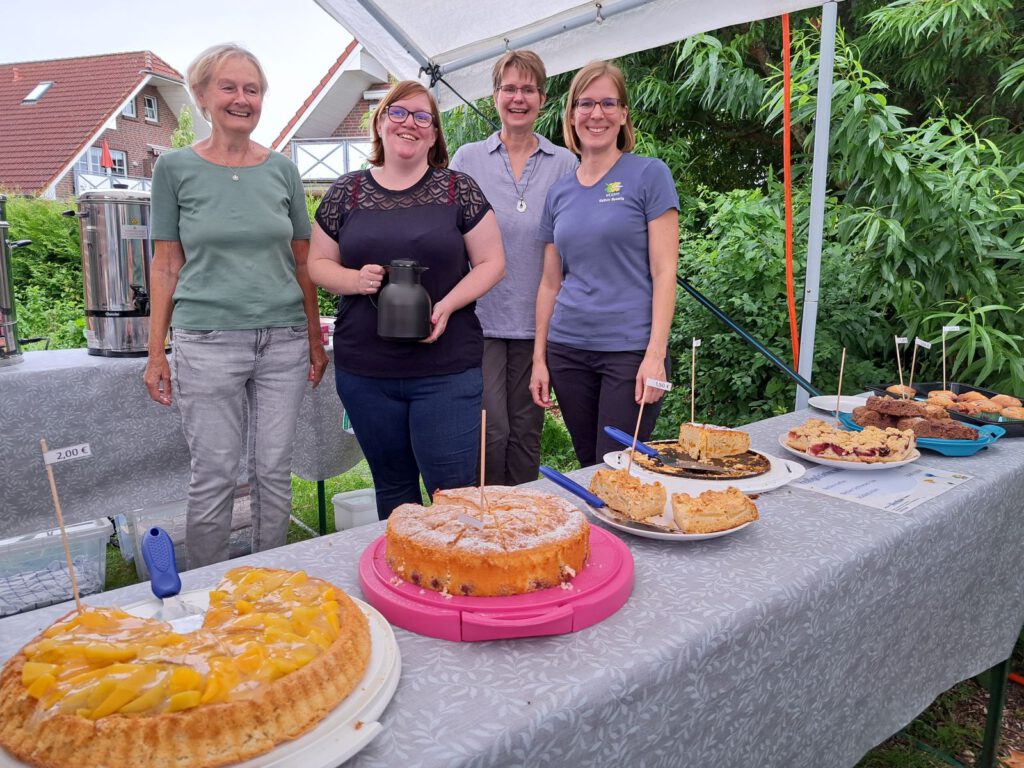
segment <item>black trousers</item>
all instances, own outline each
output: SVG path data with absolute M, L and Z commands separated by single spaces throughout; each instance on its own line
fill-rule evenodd
M 543 426 L 544 411 L 533 402 L 529 387 L 532 372 L 533 340 L 485 338 L 483 362 L 483 406 L 487 413 L 485 481 L 487 485 L 516 485 L 537 480 L 539 475 L 541 437 Z
M 583 468 L 602 461 L 605 454 L 623 447 L 605 435 L 604 426 L 614 426 L 632 436 L 640 409 L 634 398 L 636 374 L 644 356 L 644 351 L 607 352 L 583 350 L 548 342 L 547 361 L 551 382 L 577 457 Z M 639 435 L 641 441 L 649 440 L 661 408 L 661 400 L 657 403 L 645 405 Z M 666 371 L 669 376 L 669 361 L 666 359 Z

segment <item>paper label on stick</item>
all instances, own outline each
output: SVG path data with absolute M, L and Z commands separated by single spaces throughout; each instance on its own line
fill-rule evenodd
M 915 344 L 920 347 L 927 349 L 931 349 L 931 343 L 917 337 L 915 337 Z
M 896 344 L 904 344 L 904 345 L 908 343 L 908 338 L 906 337 L 902 337 L 897 336 L 895 339 Z
M 87 443 L 51 450 L 44 453 L 44 464 L 48 465 L 70 460 L 84 458 L 88 458 L 92 456 L 90 445 Z
M 959 331 L 961 330 L 961 327 L 957 325 L 953 325 L 949 326 L 943 326 L 942 331 L 943 334 Z
M 476 518 L 466 514 L 461 514 L 458 519 L 459 521 L 476 529 L 482 529 L 486 526 L 484 522 Z
M 670 382 L 658 380 L 653 378 L 646 378 L 645 381 L 646 386 L 665 391 L 671 391 L 673 386 Z
M 696 348 L 701 346 L 701 339 L 697 338 L 693 338 L 692 341 L 692 348 Z

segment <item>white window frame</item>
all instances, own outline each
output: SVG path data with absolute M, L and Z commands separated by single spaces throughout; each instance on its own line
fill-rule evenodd
M 101 166 L 102 147 L 93 146 L 79 158 L 75 165 L 75 172 L 99 175 L 106 175 L 106 169 Z M 117 176 L 127 176 L 128 161 L 126 152 L 121 150 L 110 150 L 111 158 L 114 164 L 110 175 Z
M 159 122 L 158 102 L 155 96 L 144 95 L 144 112 L 146 121 L 151 122 Z
M 126 103 L 121 113 L 122 116 L 133 119 L 137 119 L 138 116 L 136 102 L 136 98 L 133 96 L 131 100 Z

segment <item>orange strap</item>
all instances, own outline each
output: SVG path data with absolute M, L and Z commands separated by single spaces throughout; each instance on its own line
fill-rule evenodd
M 793 251 L 793 216 L 792 193 L 791 152 L 791 114 L 790 110 L 791 90 L 789 15 L 784 13 L 782 21 L 783 106 L 783 117 L 784 121 L 783 144 L 784 197 L 785 211 L 785 256 L 787 300 L 794 371 L 799 368 L 799 343 L 794 284 Z

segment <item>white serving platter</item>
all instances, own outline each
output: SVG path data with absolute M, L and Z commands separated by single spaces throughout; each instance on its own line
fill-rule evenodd
M 812 397 L 808 399 L 808 405 L 819 410 L 834 414 L 836 411 L 836 396 L 823 395 Z M 839 411 L 843 413 L 852 413 L 855 408 L 865 406 L 868 398 L 856 396 L 841 396 L 839 399 Z
M 828 459 L 810 455 L 792 448 L 785 443 L 786 433 L 779 435 L 779 444 L 783 449 L 800 458 L 817 464 L 846 470 L 859 471 L 875 471 L 888 469 L 906 465 L 915 461 L 920 458 L 921 454 L 916 448 L 912 450 L 906 459 L 894 462 L 879 462 L 869 463 Z
M 755 452 L 769 460 L 770 467 L 767 473 L 747 478 L 727 478 L 708 480 L 680 477 L 652 472 L 641 467 L 634 461 L 629 473 L 644 482 L 660 482 L 669 493 L 680 492 L 695 495 L 706 490 L 723 490 L 730 485 L 749 495 L 767 492 L 783 486 L 798 479 L 804 475 L 806 469 L 802 464 L 761 452 Z M 615 469 L 625 469 L 629 463 L 628 451 L 607 452 L 603 457 L 606 464 Z

